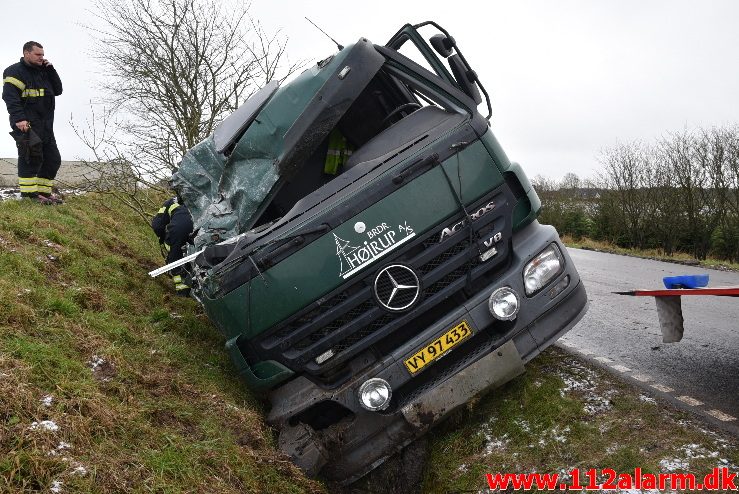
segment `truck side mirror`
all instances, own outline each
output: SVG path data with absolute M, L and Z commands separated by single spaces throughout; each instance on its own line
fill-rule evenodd
M 437 34 L 428 39 L 433 47 L 442 57 L 447 58 L 452 54 L 452 50 L 456 45 L 454 38 L 450 36 L 449 37 L 443 34 Z
M 470 69 L 462 60 L 459 55 L 455 55 L 448 58 L 448 62 L 452 71 L 453 76 L 463 91 L 474 100 L 476 104 L 480 104 L 482 102 L 482 98 L 476 84 L 477 82 L 477 75 L 475 71 Z

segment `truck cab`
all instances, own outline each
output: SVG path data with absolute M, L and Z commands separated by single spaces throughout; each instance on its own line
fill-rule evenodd
M 279 431 L 279 445 L 306 473 L 350 484 L 475 397 L 523 373 L 524 365 L 575 325 L 587 310 L 585 288 L 555 229 L 536 222 L 541 203 L 519 164 L 510 162 L 490 129 L 491 99 L 450 34 L 433 22 L 403 26 L 387 45 L 376 45 L 363 38 L 312 66 L 287 84 L 270 83 L 259 91 L 186 155 L 172 182 L 192 213 L 196 231 L 194 252 L 199 252 L 191 266 L 196 297 L 227 340 L 226 349 L 248 387 L 265 395 L 272 404 L 267 421 Z M 427 42 L 419 33 L 430 28 L 436 32 Z

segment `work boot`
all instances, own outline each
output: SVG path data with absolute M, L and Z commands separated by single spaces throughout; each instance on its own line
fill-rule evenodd
M 39 193 L 39 196 L 43 197 L 51 201 L 52 201 L 53 204 L 58 205 L 64 204 L 64 200 L 58 195 L 53 193 Z
M 34 202 L 44 205 L 56 205 L 57 203 L 46 197 L 37 193 L 22 193 L 21 196 L 22 199 L 28 199 Z
M 175 287 L 175 291 L 178 296 L 189 297 L 190 293 L 190 287 L 183 278 L 183 276 L 179 274 L 172 275 L 172 277 Z

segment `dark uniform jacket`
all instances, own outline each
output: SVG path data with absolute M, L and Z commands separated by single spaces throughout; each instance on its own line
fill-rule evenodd
M 22 57 L 19 62 L 7 67 L 3 73 L 3 85 L 2 98 L 7 106 L 11 128 L 16 131 L 15 123 L 24 120 L 31 122 L 32 128 L 40 135 L 53 133 L 53 123 L 55 104 L 55 97 L 62 94 L 62 84 L 59 76 L 53 67 L 39 67 L 26 64 Z
M 178 204 L 176 197 L 166 201 L 159 210 L 152 220 L 151 225 L 160 242 L 166 245 L 169 250 L 167 258 L 168 263 L 176 261 L 183 257 L 182 247 L 186 244 L 193 229 L 193 222 L 189 211 L 184 204 Z

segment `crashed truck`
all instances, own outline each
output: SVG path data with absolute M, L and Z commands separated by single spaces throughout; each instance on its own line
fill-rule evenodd
M 490 129 L 491 104 L 487 93 L 450 34 L 434 22 L 403 26 L 384 47 L 363 38 L 312 66 L 287 84 L 268 83 L 221 123 L 212 135 L 188 152 L 172 182 L 192 214 L 196 230 L 190 255 L 195 296 L 227 340 L 226 348 L 238 372 L 251 389 L 264 393 L 272 404 L 267 421 L 279 431 L 279 447 L 310 475 L 349 484 L 374 468 L 473 398 L 520 375 L 528 362 L 575 325 L 588 308 L 585 288 L 555 229 L 536 222 L 541 203 L 520 165 L 509 161 Z M 476 109 L 486 103 L 487 118 Z M 428 42 L 421 32 L 434 31 Z

